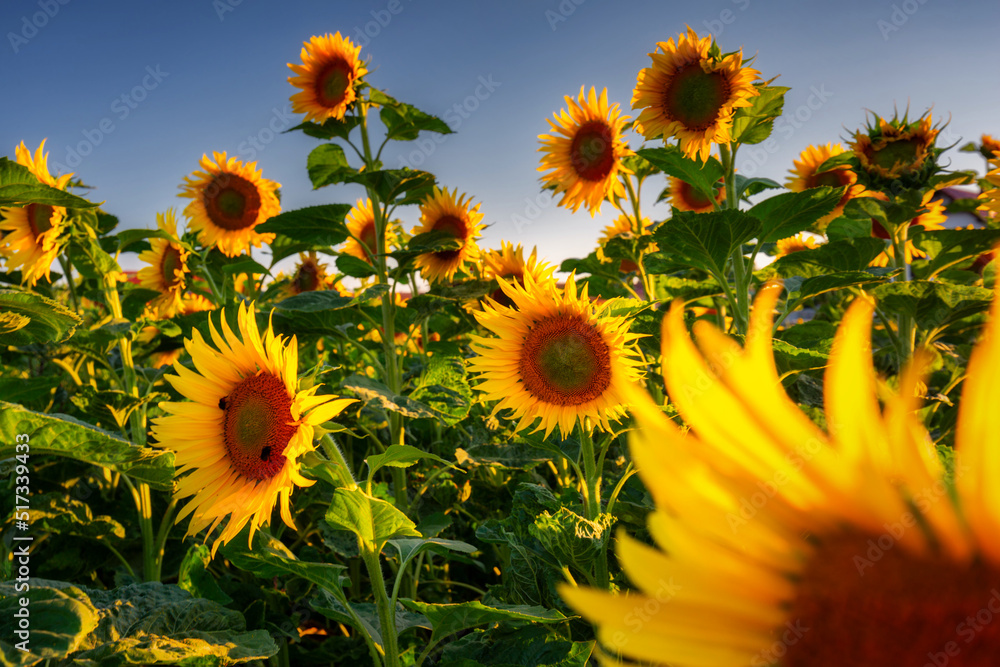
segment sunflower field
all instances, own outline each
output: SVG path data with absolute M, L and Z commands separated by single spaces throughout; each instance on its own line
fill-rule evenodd
M 846 142 L 807 147 L 784 182 L 738 174 L 736 152 L 771 137 L 788 91 L 749 59 L 690 29 L 655 46 L 634 84 L 630 116 L 595 87 L 571 91 L 538 140 L 540 186 L 554 202 L 582 216 L 610 208 L 618 214 L 589 255 L 553 264 L 517 243 L 481 247 L 482 203 L 426 171 L 383 164 L 385 146 L 453 132 L 446 122 L 384 92 L 359 45 L 339 33 L 311 37 L 287 78 L 298 131 L 316 142 L 304 160 L 312 187 L 328 192 L 328 203 L 287 211 L 266 170 L 223 152 L 207 152 L 180 185 L 181 206 L 160 212 L 154 229 L 119 229 L 113 202 L 95 203 L 81 174 L 51 174 L 45 146 L 20 145 L 0 162 L 0 515 L 0 659 L 2 665 L 543 666 L 666 664 L 678 666 L 995 665 L 1000 651 L 1000 339 L 994 246 L 1000 242 L 1000 141 L 940 146 L 944 123 L 929 113 L 874 113 Z M 981 153 L 983 172 L 950 170 L 946 150 Z M 672 206 L 663 221 L 643 215 L 642 188 Z M 367 196 L 350 203 L 338 189 L 362 186 Z M 139 271 L 121 269 L 126 254 L 138 255 Z M 398 217 L 408 209 L 420 218 L 410 229 Z

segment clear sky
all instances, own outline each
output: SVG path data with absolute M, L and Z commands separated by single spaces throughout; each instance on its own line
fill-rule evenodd
M 156 212 L 187 203 L 176 196 L 183 177 L 196 169 L 203 152 L 224 151 L 257 161 L 265 177 L 282 183 L 283 210 L 324 203 L 353 202 L 363 193 L 357 185 L 312 189 L 305 170 L 306 157 L 319 142 L 299 133 L 277 134 L 302 120 L 290 112 L 287 62 L 298 62 L 301 45 L 312 35 L 340 31 L 363 44 L 362 57 L 370 60 L 368 82 L 399 99 L 445 119 L 458 131 L 440 142 L 396 143 L 384 152 L 387 167 L 407 165 L 433 171 L 441 184 L 474 195 L 489 225 L 481 245 L 497 248 L 501 239 L 533 246 L 550 262 L 587 254 L 615 213 L 607 203 L 598 217 L 562 210 L 538 188 L 538 135 L 549 131 L 547 121 L 581 85 L 603 88 L 628 114 L 637 72 L 651 62 L 646 54 L 690 25 L 701 35 L 712 31 L 724 52 L 741 48 L 762 74 L 792 88 L 770 145 L 744 148 L 736 162 L 741 173 L 784 180 L 794 158 L 809 144 L 842 141 L 865 121 L 865 109 L 891 115 L 894 105 L 917 115 L 932 106 L 935 119 L 952 117 L 940 143 L 977 139 L 981 133 L 1000 134 L 1000 39 L 1000 4 L 993 0 L 861 0 L 769 2 L 763 0 L 651 1 L 571 0 L 446 1 L 414 0 L 313 1 L 245 0 L 4 0 L 0 5 L 0 74 L 5 101 L 0 107 L 0 155 L 12 156 L 21 139 L 33 149 L 47 136 L 52 171 L 64 164 L 97 189 L 88 195 L 122 220 L 122 227 L 154 227 Z M 980 156 L 949 151 L 954 168 L 983 168 Z M 666 205 L 653 206 L 655 185 L 643 210 L 654 221 L 668 217 Z M 418 217 L 414 206 L 401 215 L 409 227 Z

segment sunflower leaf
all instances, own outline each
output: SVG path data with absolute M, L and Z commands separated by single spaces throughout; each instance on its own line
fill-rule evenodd
M 443 464 L 448 467 L 456 468 L 455 466 L 437 455 L 424 451 L 412 446 L 395 444 L 389 446 L 384 453 L 367 457 L 365 460 L 369 468 L 368 481 L 371 482 L 376 471 L 385 466 L 407 468 L 421 460 L 430 459 Z
M 385 385 L 374 379 L 359 375 L 353 375 L 343 381 L 342 386 L 366 401 L 374 402 L 381 408 L 395 412 L 411 418 L 437 418 L 437 414 L 428 406 L 420 402 L 393 392 Z
M 34 203 L 53 206 L 60 206 L 72 208 L 94 208 L 99 206 L 80 197 L 43 183 L 26 167 L 5 157 L 0 157 L 0 206 L 21 206 Z
M 790 253 L 757 272 L 757 276 L 762 280 L 778 277 L 800 276 L 809 277 L 832 272 L 859 271 L 865 270 L 876 256 L 884 250 L 885 244 L 881 239 L 871 238 L 855 238 L 829 242 L 814 248 Z
M 178 576 L 178 586 L 195 596 L 211 600 L 223 605 L 229 604 L 232 600 L 219 586 L 215 578 L 208 572 L 207 568 L 211 561 L 211 551 L 205 544 L 195 544 L 189 548 L 180 566 Z
M 134 480 L 145 482 L 154 488 L 170 490 L 173 483 L 174 469 L 172 452 L 133 445 L 124 439 L 67 415 L 37 413 L 16 404 L 0 401 L 0 459 L 14 457 L 16 443 L 22 443 L 27 435 L 31 455 L 55 455 L 105 467 L 117 472 L 126 473 Z
M 350 166 L 342 147 L 333 143 L 329 143 L 318 146 L 310 153 L 307 160 L 307 170 L 314 190 L 329 185 L 347 182 L 353 175 L 357 174 L 357 170 Z
M 339 271 L 345 275 L 357 278 L 368 278 L 376 273 L 375 268 L 367 262 L 352 255 L 342 254 L 336 259 L 336 265 Z
M 715 198 L 715 186 L 723 176 L 723 168 L 720 162 L 714 157 L 710 157 L 708 161 L 704 163 L 686 158 L 677 146 L 667 146 L 654 148 L 640 149 L 637 154 L 665 173 L 685 181 L 707 198 Z
M 349 235 L 344 221 L 346 216 L 351 211 L 351 206 L 346 204 L 324 204 L 284 212 L 269 219 L 256 227 L 255 231 L 263 233 L 274 233 L 297 242 L 327 246 L 334 246 L 346 240 Z
M 351 489 L 339 488 L 334 491 L 333 497 L 325 516 L 326 522 L 335 528 L 347 530 L 355 534 L 364 542 L 374 547 L 375 553 L 379 553 L 388 540 L 401 537 L 422 537 L 411 520 L 398 509 L 386 501 L 371 497 L 358 488 Z
M 763 225 L 759 238 L 759 243 L 774 242 L 794 235 L 808 229 L 819 219 L 832 212 L 844 193 L 844 188 L 835 188 L 823 186 L 798 192 L 787 192 L 770 197 L 752 207 L 748 213 L 760 220 Z
M 441 119 L 426 113 L 406 103 L 397 102 L 391 106 L 384 106 L 380 111 L 380 117 L 387 130 L 386 138 L 394 140 L 410 141 L 417 138 L 420 131 L 430 131 L 444 135 L 453 133 L 450 127 Z
M 756 87 L 760 94 L 754 97 L 750 98 L 751 106 L 737 108 L 734 113 L 731 137 L 733 142 L 745 144 L 759 144 L 769 137 L 773 129 L 774 120 L 783 114 L 784 96 L 790 87 L 761 85 Z
M 315 138 L 327 140 L 337 138 L 348 139 L 351 131 L 355 127 L 360 124 L 361 120 L 360 116 L 349 115 L 341 119 L 330 118 L 322 124 L 318 124 L 313 122 L 304 122 L 285 131 L 285 133 L 296 131 L 301 131 L 308 136 Z
M 334 564 L 304 561 L 299 559 L 280 541 L 263 530 L 255 531 L 252 547 L 248 545 L 248 529 L 244 528 L 235 538 L 220 548 L 220 552 L 238 568 L 262 577 L 299 577 L 311 582 L 328 591 L 338 591 L 344 582 L 345 566 Z
M 673 217 L 660 224 L 652 235 L 660 250 L 651 256 L 705 270 L 722 280 L 725 275 L 724 268 L 729 257 L 746 242 L 760 234 L 762 227 L 761 221 L 749 213 L 738 210 L 725 210 L 717 212 L 697 213 L 676 210 Z
M 24 345 L 34 342 L 61 342 L 70 338 L 82 321 L 78 315 L 56 301 L 31 292 L 13 289 L 0 289 L 0 339 L 0 346 L 15 345 Z
M 912 238 L 915 245 L 926 252 L 931 258 L 921 273 L 922 277 L 931 278 L 945 270 L 989 252 L 1000 239 L 1000 229 L 952 229 L 928 231 L 922 229 L 914 231 Z
M 84 277 L 96 280 L 101 280 L 107 275 L 122 274 L 121 268 L 115 259 L 102 248 L 98 240 L 88 235 L 78 235 L 73 236 L 69 245 L 69 254 L 74 265 Z
M 992 302 L 992 291 L 984 288 L 921 280 L 913 280 L 882 284 L 871 290 L 871 294 L 878 300 L 881 307 L 887 312 L 905 314 L 914 319 L 920 331 L 925 332 L 931 340 L 942 330 L 964 318 L 987 310 Z
M 489 606 L 477 601 L 448 604 L 434 604 L 401 598 L 400 603 L 405 607 L 422 614 L 429 620 L 433 627 L 430 644 L 436 644 L 449 635 L 478 626 L 506 622 L 551 623 L 558 623 L 566 621 L 567 617 L 557 610 L 538 606 L 516 605 L 497 605 Z

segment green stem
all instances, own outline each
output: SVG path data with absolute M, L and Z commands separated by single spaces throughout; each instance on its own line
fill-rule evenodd
M 133 569 L 130 564 L 126 561 L 120 552 L 114 547 L 106 541 L 101 541 L 101 543 L 111 551 L 125 567 L 129 575 L 134 578 L 136 577 L 135 573 Z
M 72 266 L 69 260 L 65 256 L 61 255 L 59 257 L 59 261 L 64 273 L 68 286 L 71 303 L 75 312 L 80 313 L 79 303 L 73 278 L 72 271 Z
M 625 175 L 621 177 L 624 182 L 633 211 L 634 231 L 638 239 L 644 232 L 639 197 L 636 189 L 635 189 L 629 176 Z M 647 302 L 653 301 L 655 297 L 653 279 L 645 270 L 643 265 L 642 258 L 643 253 L 640 251 L 634 259 L 646 297 Z
M 158 569 L 156 555 L 155 538 L 152 521 L 152 512 L 150 492 L 148 484 L 140 482 L 137 487 L 124 473 L 121 477 L 130 490 L 137 509 L 143 543 L 143 581 L 158 581 Z
M 356 488 L 357 484 L 354 478 L 350 467 L 344 457 L 340 449 L 330 435 L 327 433 L 321 437 L 321 445 L 324 451 L 330 459 L 338 463 L 338 469 L 341 473 L 342 480 L 348 488 Z
M 903 367 L 908 359 L 912 356 L 915 346 L 916 331 L 912 317 L 908 313 L 900 311 L 897 319 L 899 342 L 899 356 L 898 360 L 899 368 Z M 896 226 L 891 238 L 893 255 L 893 262 L 896 267 L 904 269 L 902 275 L 894 280 L 912 281 L 911 268 L 906 257 L 906 249 L 909 223 L 904 223 Z
M 391 607 L 389 598 L 387 594 L 379 556 L 373 545 L 361 542 L 361 553 L 368 572 L 379 616 L 384 654 L 384 667 L 400 667 L 395 619 L 395 609 Z
M 737 332 L 744 335 L 747 331 L 749 319 L 749 289 L 752 272 L 748 269 L 741 245 L 734 249 L 729 259 L 731 264 L 735 283 L 733 290 L 725 290 L 732 306 L 734 324 Z M 736 196 L 735 173 L 735 164 L 736 144 L 720 144 L 720 157 L 724 172 L 724 181 L 726 192 L 725 209 L 736 210 L 740 207 Z

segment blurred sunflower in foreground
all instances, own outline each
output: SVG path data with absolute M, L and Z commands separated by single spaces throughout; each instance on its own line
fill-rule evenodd
M 663 370 L 669 395 L 690 430 L 685 434 L 641 389 L 627 392 L 637 426 L 630 441 L 633 458 L 657 506 L 647 522 L 657 548 L 621 535 L 617 557 L 638 592 L 626 596 L 564 585 L 560 590 L 570 606 L 595 623 L 607 665 L 625 658 L 679 666 L 731 665 L 834 666 L 924 665 L 932 655 L 964 667 L 993 665 L 1000 654 L 1000 624 L 976 623 L 977 614 L 996 605 L 1000 580 L 1000 413 L 994 407 L 1000 388 L 1000 298 L 994 301 L 991 323 L 970 359 L 958 420 L 954 477 L 945 469 L 919 416 L 918 388 L 930 356 L 920 353 L 900 377 L 899 390 L 880 409 L 870 344 L 873 304 L 860 298 L 850 307 L 837 333 L 825 382 L 828 432 L 821 430 L 785 395 L 773 359 L 770 318 L 780 290 L 771 285 L 758 295 L 745 348 L 707 323 L 695 324 L 697 348 L 686 330 L 682 306 L 676 304 L 664 320 Z M 645 623 L 634 622 L 641 609 Z

